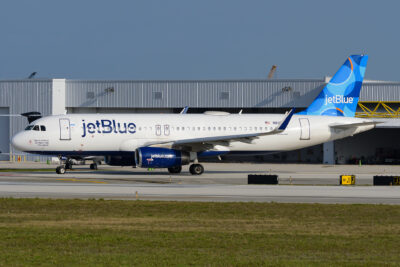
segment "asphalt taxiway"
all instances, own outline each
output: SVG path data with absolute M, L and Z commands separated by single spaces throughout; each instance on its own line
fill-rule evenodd
M 63 175 L 57 175 L 54 171 L 55 165 L 49 165 L 33 163 L 5 163 L 0 165 L 0 197 L 76 198 L 133 199 L 201 201 L 235 201 L 322 203 L 349 203 L 400 204 L 400 186 L 372 186 L 373 176 L 385 174 L 392 175 L 400 174 L 400 167 L 394 166 L 366 166 L 342 165 L 338 166 L 301 164 L 244 164 L 208 163 L 204 164 L 206 171 L 202 176 L 191 176 L 185 168 L 181 174 L 171 175 L 163 170 L 150 170 L 103 166 L 97 171 L 92 171 L 86 166 L 77 166 L 71 171 Z M 247 174 L 278 174 L 280 185 L 247 185 Z M 356 186 L 338 186 L 340 174 L 356 174 Z

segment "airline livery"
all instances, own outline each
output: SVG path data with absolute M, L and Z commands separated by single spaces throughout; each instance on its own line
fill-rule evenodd
M 151 168 L 167 168 L 170 173 L 180 173 L 183 165 L 191 164 L 189 169 L 191 174 L 200 175 L 205 171 L 199 160 L 204 157 L 231 154 L 249 154 L 254 155 L 299 149 L 350 136 L 375 128 L 375 121 L 354 117 L 368 58 L 366 55 L 353 55 L 348 58 L 342 66 L 307 109 L 296 114 L 293 109 L 285 114 L 231 114 L 224 112 L 207 112 L 203 114 L 186 114 L 187 108 L 179 114 L 73 114 L 49 116 L 33 120 L 24 131 L 17 133 L 12 139 L 12 145 L 19 150 L 31 153 L 57 156 L 61 159 L 66 158 L 65 163 L 57 167 L 56 172 L 62 174 L 71 166 L 71 159 L 90 157 L 104 157 L 107 164 L 112 165 Z

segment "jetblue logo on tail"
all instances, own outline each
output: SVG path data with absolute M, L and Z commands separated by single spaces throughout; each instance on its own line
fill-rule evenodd
M 325 105 L 330 104 L 350 103 L 350 104 L 353 103 L 353 97 L 347 97 L 340 95 L 336 95 L 332 97 L 328 97 L 326 94 L 325 101 Z
M 317 97 L 306 110 L 298 114 L 311 115 L 344 116 L 349 117 L 354 117 L 357 106 L 368 59 L 368 55 L 351 55 L 345 62 L 332 78 L 328 84 L 323 89 Z

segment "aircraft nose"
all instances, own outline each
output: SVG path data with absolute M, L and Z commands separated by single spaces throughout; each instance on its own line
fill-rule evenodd
M 23 148 L 23 141 L 24 143 L 23 137 L 21 133 L 18 133 L 12 137 L 11 143 L 13 147 L 21 151 L 25 150 Z

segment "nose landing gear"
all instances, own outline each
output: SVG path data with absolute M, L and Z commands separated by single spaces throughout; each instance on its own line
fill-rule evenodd
M 56 173 L 59 174 L 65 174 L 66 170 L 65 166 L 63 165 L 61 165 L 56 168 Z

